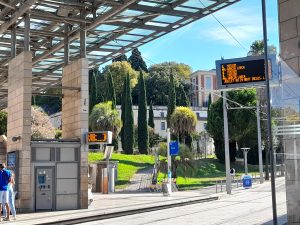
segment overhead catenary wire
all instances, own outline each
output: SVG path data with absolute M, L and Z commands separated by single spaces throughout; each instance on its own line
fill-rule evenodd
M 232 32 L 230 32 L 228 28 L 214 15 L 215 14 L 211 12 L 210 15 L 219 23 L 222 28 L 224 28 L 225 31 L 236 41 L 239 46 L 247 52 L 248 52 L 248 49 L 234 36 Z M 200 0 L 198 0 L 204 8 L 207 8 L 207 6 Z

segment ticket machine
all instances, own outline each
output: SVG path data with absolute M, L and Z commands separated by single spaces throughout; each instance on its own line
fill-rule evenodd
M 53 210 L 53 194 L 54 190 L 53 189 L 54 185 L 53 174 L 54 168 L 48 167 L 38 167 L 40 168 L 36 168 L 36 179 L 35 177 L 36 183 L 36 198 L 35 196 L 36 202 L 36 209 L 39 210 Z

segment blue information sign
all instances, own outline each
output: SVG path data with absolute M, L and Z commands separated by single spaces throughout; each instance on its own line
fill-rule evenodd
M 171 141 L 169 145 L 170 149 L 170 155 L 178 155 L 179 151 L 179 143 L 176 141 L 172 142 Z

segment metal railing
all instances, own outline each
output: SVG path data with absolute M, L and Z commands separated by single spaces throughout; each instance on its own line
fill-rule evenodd
M 226 191 L 226 179 L 222 179 L 224 180 L 216 180 L 215 187 L 215 191 L 216 193 Z M 236 177 L 235 175 L 232 179 L 232 184 L 231 182 L 232 189 L 242 187 L 243 185 L 243 183 L 242 176 Z M 280 177 L 285 176 L 285 169 L 284 165 L 280 164 L 282 165 L 276 165 L 275 177 Z M 250 174 L 250 173 L 248 174 L 252 176 L 252 183 L 258 183 L 260 182 L 260 178 L 259 173 L 254 173 Z M 265 178 L 265 173 L 264 176 Z

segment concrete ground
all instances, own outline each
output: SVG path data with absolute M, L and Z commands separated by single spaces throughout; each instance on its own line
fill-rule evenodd
M 273 225 L 272 214 L 272 207 L 270 187 L 270 182 L 266 182 L 266 183 L 247 190 L 234 190 L 233 194 L 228 196 L 227 195 L 216 201 L 212 201 L 204 203 L 181 206 L 174 208 L 168 208 L 157 211 L 143 212 L 136 214 L 84 223 L 80 224 L 89 225 L 172 225 L 254 225 Z M 287 221 L 286 212 L 285 184 L 283 179 L 276 179 L 276 185 L 277 203 L 278 225 L 285 225 Z
M 127 212 L 131 210 L 134 214 L 143 212 L 152 207 L 161 207 L 168 208 L 175 204 L 194 203 L 203 200 L 216 200 L 211 197 L 223 198 L 222 199 L 226 198 L 234 200 L 235 196 L 239 196 L 243 193 L 247 193 L 247 198 L 255 197 L 261 190 L 265 190 L 264 193 L 270 194 L 267 189 L 260 189 L 271 185 L 268 181 L 263 184 L 254 184 L 252 189 L 248 190 L 244 190 L 243 188 L 238 188 L 233 190 L 233 194 L 229 196 L 224 193 L 215 194 L 215 187 L 208 188 L 191 191 L 175 192 L 170 196 L 165 196 L 161 193 L 115 193 L 106 195 L 100 194 L 94 194 L 94 201 L 88 209 L 63 211 L 41 212 L 22 214 L 17 215 L 17 221 L 1 222 L 3 223 L 19 225 L 30 224 L 68 224 L 60 221 L 82 218 L 89 218 L 106 215 L 114 215 L 123 212 L 125 216 Z M 278 178 L 277 180 L 281 182 L 281 187 L 284 187 L 284 178 Z M 281 207 L 281 214 L 284 214 L 284 203 Z M 285 197 L 285 192 L 280 198 Z M 258 193 L 254 191 L 258 189 Z M 116 215 L 111 217 L 117 217 Z M 84 223 L 84 220 L 80 221 Z M 209 203 L 213 204 L 213 202 Z

